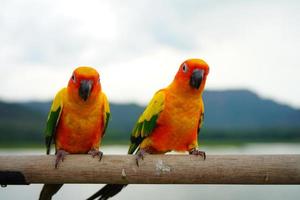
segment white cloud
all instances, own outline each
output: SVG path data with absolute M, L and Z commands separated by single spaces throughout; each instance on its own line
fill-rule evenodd
M 182 61 L 191 57 L 202 57 L 210 64 L 211 70 L 207 84 L 207 88 L 251 88 L 263 96 L 276 99 L 300 107 L 300 91 L 298 85 L 300 72 L 298 55 L 300 50 L 299 34 L 300 30 L 300 3 L 293 1 L 217 1 L 133 1 L 61 1 L 54 3 L 50 1 L 29 1 L 7 0 L 1 2 L 0 11 L 0 71 L 0 98 L 12 100 L 35 99 L 44 99 L 51 98 L 59 87 L 65 86 L 71 72 L 77 65 L 92 65 L 101 71 L 103 86 L 111 100 L 120 102 L 131 101 L 142 103 L 147 103 L 155 91 L 169 84 Z M 25 87 L 19 92 L 15 92 L 19 87 Z

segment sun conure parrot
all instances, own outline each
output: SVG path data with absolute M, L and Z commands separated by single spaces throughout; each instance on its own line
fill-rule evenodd
M 136 162 L 138 166 L 139 159 L 143 159 L 145 153 L 154 154 L 163 154 L 170 151 L 178 151 L 182 152 L 186 151 L 193 155 L 200 155 L 205 159 L 206 157 L 205 152 L 199 150 L 197 140 L 204 117 L 204 106 L 202 98 L 202 94 L 204 90 L 206 79 L 209 72 L 209 67 L 202 59 L 189 59 L 182 63 L 172 83 L 167 87 L 156 92 L 154 96 L 138 120 L 132 132 L 130 139 L 131 143 L 127 154 L 132 154 L 136 152 Z M 90 200 L 98 198 L 102 200 L 108 199 L 122 190 L 126 185 L 118 184 L 108 184 L 88 199 Z
M 100 77 L 97 71 L 90 67 L 78 67 L 73 73 L 66 88 L 61 89 L 56 95 L 53 101 L 48 117 L 45 134 L 46 142 L 47 154 L 49 154 L 51 149 L 51 144 L 55 143 L 56 156 L 55 167 L 56 169 L 61 160 L 62 162 L 67 154 L 89 154 L 94 157 L 98 156 L 100 161 L 103 154 L 99 149 L 100 144 L 108 123 L 110 115 L 109 101 L 101 88 Z M 62 184 L 45 184 L 40 195 L 40 200 L 49 200 L 61 188 Z

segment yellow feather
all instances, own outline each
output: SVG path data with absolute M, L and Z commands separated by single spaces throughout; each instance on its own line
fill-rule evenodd
M 109 101 L 108 100 L 106 95 L 104 95 L 106 94 L 102 92 L 102 96 L 104 103 L 104 110 L 106 113 L 110 113 Z
M 53 112 L 58 111 L 56 110 L 60 107 L 62 111 L 63 103 L 63 97 L 66 91 L 66 88 L 62 88 L 56 95 L 53 101 L 52 105 L 50 109 L 50 111 L 48 115 L 48 120 L 52 111 Z
M 164 107 L 164 103 L 165 95 L 164 90 L 158 90 L 160 91 L 156 92 L 154 96 L 145 110 L 141 116 L 138 121 L 138 123 L 141 123 L 145 121 L 150 121 L 150 120 L 153 116 L 158 114 L 162 111 Z

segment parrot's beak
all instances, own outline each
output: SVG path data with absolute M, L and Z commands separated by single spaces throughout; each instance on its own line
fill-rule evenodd
M 195 69 L 192 73 L 190 80 L 190 85 L 192 88 L 199 89 L 200 86 L 203 79 L 203 77 L 204 71 L 199 69 Z
M 82 80 L 80 83 L 79 92 L 79 96 L 85 101 L 87 100 L 90 95 L 93 83 L 93 81 L 91 80 Z

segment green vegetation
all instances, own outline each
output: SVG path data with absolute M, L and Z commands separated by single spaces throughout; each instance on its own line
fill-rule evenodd
M 247 142 L 300 142 L 300 110 L 294 109 L 288 106 L 279 104 L 273 101 L 262 99 L 253 93 L 245 90 L 236 90 L 234 91 L 209 91 L 204 94 L 205 108 L 205 116 L 204 127 L 201 131 L 200 138 L 201 144 L 207 145 L 222 144 L 239 144 Z M 19 147 L 35 147 L 39 148 L 44 146 L 44 131 L 47 117 L 47 113 L 50 108 L 50 102 L 5 103 L 0 101 L 0 148 Z M 111 120 L 108 126 L 103 143 L 104 145 L 115 144 L 128 144 L 131 131 L 138 117 L 145 108 L 134 104 L 111 104 Z

